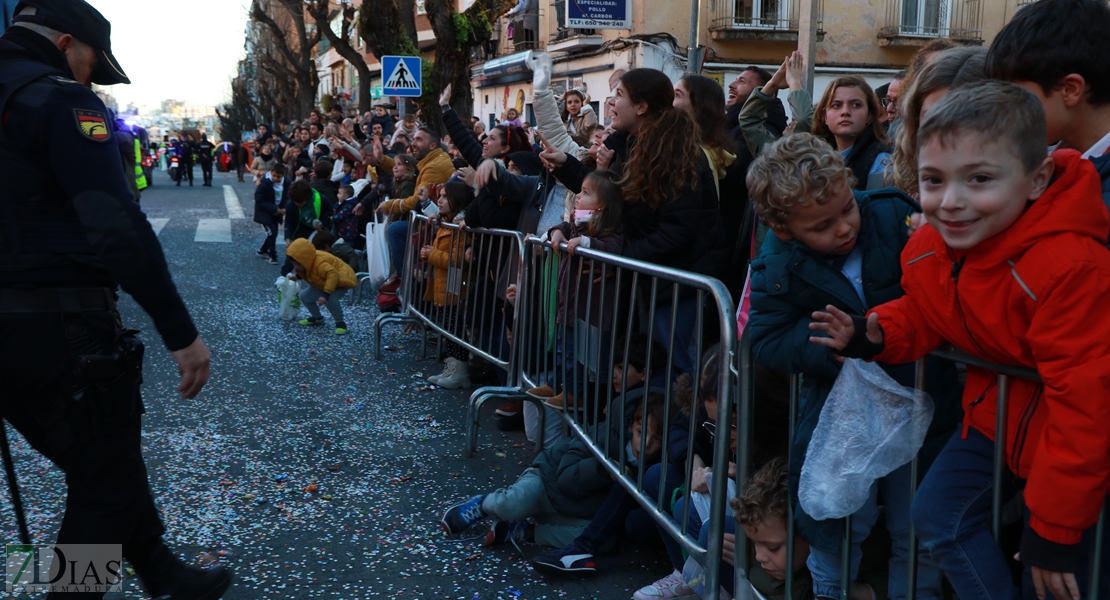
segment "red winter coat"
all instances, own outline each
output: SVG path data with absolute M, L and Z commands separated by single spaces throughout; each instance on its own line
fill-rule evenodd
M 949 249 L 938 232 L 927 225 L 915 233 L 902 253 L 904 297 L 875 308 L 886 337 L 884 351 L 873 360 L 897 364 L 915 360 L 948 341 L 963 351 L 991 362 L 1037 369 L 1044 384 L 1012 378 L 1008 405 L 1007 458 L 1010 470 L 1028 481 L 1024 496 L 1031 513 L 1030 526 L 1044 539 L 1061 544 L 1079 544 L 1083 531 L 1096 523 L 1110 482 L 1110 252 L 1104 246 L 1110 226 L 1110 215 L 1101 198 L 1100 181 L 1092 164 L 1071 150 L 1056 152 L 1056 180 L 1010 228 L 964 252 Z M 963 399 L 966 424 L 994 439 L 997 379 L 991 372 L 970 366 Z M 965 261 L 955 277 L 954 266 L 961 258 Z

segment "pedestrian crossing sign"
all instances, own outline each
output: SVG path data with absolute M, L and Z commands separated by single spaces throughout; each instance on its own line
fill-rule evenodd
M 385 78 L 382 88 L 382 94 L 386 96 L 411 97 L 421 97 L 422 83 L 422 77 L 421 58 L 414 56 L 382 56 L 382 73 Z

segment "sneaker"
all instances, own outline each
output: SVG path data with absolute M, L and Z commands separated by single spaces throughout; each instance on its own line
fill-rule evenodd
M 441 373 L 429 376 L 426 380 L 435 385 L 440 385 L 440 380 L 449 376 L 454 372 L 455 368 L 456 359 L 449 357 L 444 361 L 444 367 Z
M 448 509 L 444 514 L 440 522 L 449 535 L 457 535 L 487 516 L 481 507 L 484 496 L 478 495 Z
M 698 600 L 698 596 L 686 585 L 678 571 L 673 571 L 672 573 L 648 586 L 643 587 L 634 594 L 633 600 Z
M 538 387 L 529 389 L 525 393 L 531 396 L 542 399 L 548 398 L 555 395 L 554 389 L 551 386 L 543 385 Z
M 510 542 L 519 543 L 530 543 L 534 541 L 535 525 L 528 521 L 518 522 L 511 522 L 495 520 L 491 523 L 483 542 L 484 546 L 491 546 Z
M 546 405 L 561 411 L 577 409 L 577 402 L 574 394 L 568 394 L 565 392 L 560 395 L 548 398 L 544 401 Z
M 268 252 L 261 250 L 255 252 L 257 257 L 264 258 L 268 256 L 269 256 Z
M 573 543 L 560 549 L 544 555 L 538 556 L 532 559 L 532 566 L 541 573 L 551 575 L 560 575 L 572 573 L 595 573 L 597 569 L 593 555 L 583 550 Z
M 514 400 L 496 409 L 495 414 L 504 417 L 511 417 L 522 413 L 523 405 L 523 400 Z
M 447 389 L 469 389 L 471 385 L 467 363 L 453 358 L 448 358 L 453 361 L 454 368 L 450 374 L 439 378 L 437 385 Z
M 345 323 L 340 322 L 336 323 L 336 327 L 335 332 L 336 335 L 343 335 L 347 334 L 347 327 Z
M 322 318 L 318 320 L 311 318 L 306 318 L 308 319 L 303 319 L 299 321 L 299 325 L 312 326 L 321 326 L 324 322 Z
M 276 257 L 269 257 L 267 261 L 268 264 L 273 265 L 278 265 L 279 263 Z

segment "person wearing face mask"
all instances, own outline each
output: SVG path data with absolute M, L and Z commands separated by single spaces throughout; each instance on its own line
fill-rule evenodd
M 108 118 L 108 110 L 89 86 L 131 83 L 111 51 L 110 22 L 83 0 L 24 0 L 15 5 L 13 23 L 0 39 L 0 201 L 4 207 L 0 246 L 5 249 L 0 284 L 0 375 L 5 383 L 0 392 L 0 416 L 66 475 L 66 511 L 57 532 L 38 532 L 61 544 L 96 544 L 119 548 L 138 574 L 148 596 L 178 599 L 219 598 L 231 585 L 231 574 L 224 566 L 206 570 L 184 565 L 162 541 L 165 529 L 151 493 L 142 452 L 142 383 L 143 344 L 135 331 L 126 329 L 116 305 L 120 287 L 148 314 L 181 373 L 180 394 L 193 399 L 207 383 L 211 356 L 174 284 L 157 237 L 132 195 Z M 31 544 L 21 509 L 15 510 L 23 543 Z M 0 423 L 0 445 L 6 446 L 5 425 Z

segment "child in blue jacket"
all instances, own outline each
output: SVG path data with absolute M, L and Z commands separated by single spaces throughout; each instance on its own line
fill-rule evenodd
M 854 177 L 838 152 L 821 139 L 805 133 L 784 137 L 762 153 L 749 170 L 747 182 L 755 209 L 774 234 L 767 236 L 760 255 L 752 264 L 750 332 L 754 358 L 769 368 L 804 375 L 790 470 L 791 487 L 798 529 L 812 547 L 807 563 L 814 580 L 814 595 L 821 599 L 840 597 L 841 537 L 845 528 L 843 520 L 815 521 L 797 505 L 797 488 L 804 457 L 825 401 L 844 360 L 826 347 L 810 343 L 812 314 L 831 304 L 851 314 L 865 314 L 867 309 L 902 296 L 900 254 L 908 238 L 913 215 L 921 210 L 910 198 L 891 188 L 867 192 L 853 192 Z M 908 463 L 874 484 L 868 502 L 852 517 L 851 552 L 851 581 L 856 579 L 861 553 L 858 547 L 878 518 L 879 493 L 883 495 L 887 528 L 892 536 L 889 589 L 891 599 L 898 600 L 906 595 L 911 480 Z M 953 364 L 933 359 L 928 366 L 928 389 L 938 406 L 929 438 L 941 446 L 956 426 L 960 392 Z M 919 553 L 917 597 L 923 599 L 941 598 L 941 578 L 937 565 L 924 550 Z M 903 385 L 913 385 L 913 365 L 883 367 Z M 868 597 L 871 592 L 854 583 L 850 595 Z

